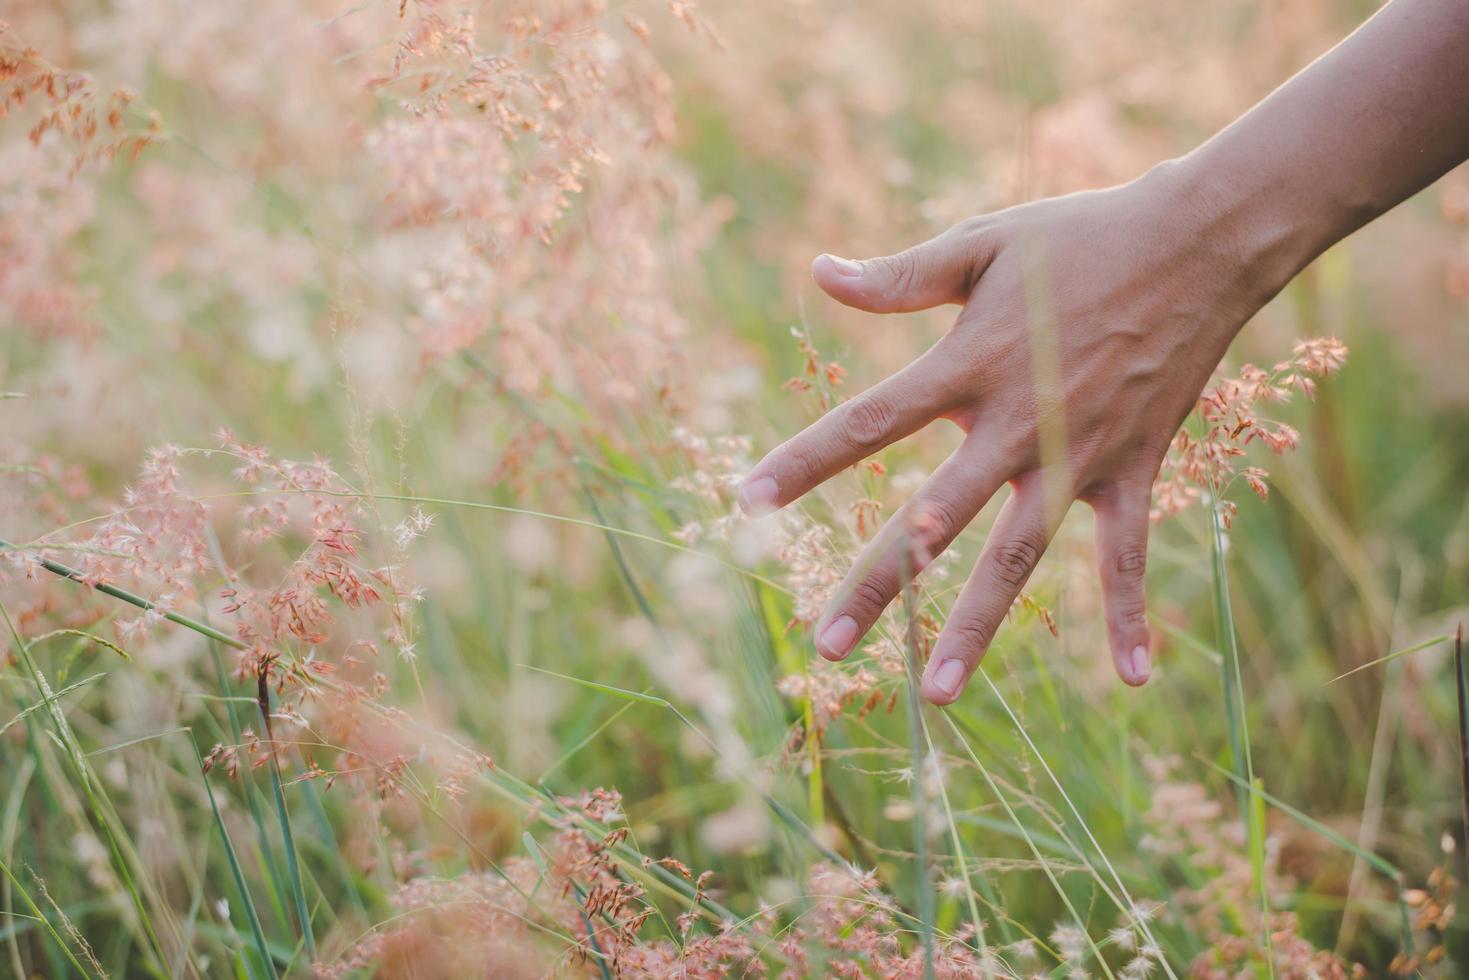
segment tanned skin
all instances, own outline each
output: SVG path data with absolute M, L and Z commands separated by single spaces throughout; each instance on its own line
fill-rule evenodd
M 1358 30 L 1201 147 L 1121 186 L 1035 202 L 974 218 L 899 254 L 857 261 L 822 254 L 812 263 L 813 278 L 834 300 L 873 313 L 904 313 L 951 303 L 962 307 L 952 328 L 931 349 L 898 373 L 834 410 L 760 460 L 739 488 L 742 508 L 756 516 L 786 506 L 848 467 L 941 417 L 956 422 L 965 434 L 961 445 L 869 543 L 815 627 L 816 649 L 830 661 L 846 657 L 904 585 L 949 544 L 1007 482 L 1012 489 L 934 648 L 922 681 L 925 697 L 942 705 L 958 698 L 1073 501 L 1083 500 L 1095 510 L 1097 550 L 1111 653 L 1122 680 L 1140 686 L 1151 672 L 1144 582 L 1151 486 L 1170 441 L 1244 323 L 1324 250 L 1469 159 L 1469 0 L 1394 0 Z

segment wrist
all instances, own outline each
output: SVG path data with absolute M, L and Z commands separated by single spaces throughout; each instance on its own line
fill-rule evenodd
M 1353 213 L 1352 207 L 1330 208 L 1287 186 L 1254 165 L 1239 165 L 1207 144 L 1190 154 L 1157 165 L 1138 179 L 1162 204 L 1179 229 L 1180 243 L 1222 278 L 1220 286 L 1239 301 L 1239 326 L 1278 293 L 1307 265 L 1344 235 L 1342 213 Z

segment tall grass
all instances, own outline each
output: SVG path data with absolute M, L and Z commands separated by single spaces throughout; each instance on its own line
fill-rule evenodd
M 890 250 L 974 211 L 1117 179 L 1221 122 L 1223 91 L 1245 100 L 1264 62 L 1296 63 L 1357 11 L 1330 1 L 1209 16 L 1166 3 L 967 8 L 946 3 L 663 5 L 525 4 L 367 4 L 180 5 L 144 3 L 23 5 L 0 39 L 7 118 L 0 132 L 0 390 L 0 611 L 7 620 L 0 697 L 0 958 L 15 976 L 279 977 L 762 975 L 1164 977 L 1454 975 L 1468 958 L 1453 868 L 1469 801 L 1462 655 L 1454 630 L 1469 592 L 1466 408 L 1442 377 L 1465 313 L 1457 293 L 1427 295 L 1420 272 L 1458 269 L 1454 185 L 1333 252 L 1246 332 L 1224 370 L 1291 357 L 1297 339 L 1339 334 L 1354 352 L 1311 404 L 1270 405 L 1261 426 L 1298 426 L 1302 450 L 1275 460 L 1267 502 L 1226 487 L 1154 527 L 1149 588 L 1157 674 L 1143 690 L 1121 689 L 1110 672 L 1085 512 L 1072 513 L 961 701 L 943 710 L 921 702 L 914 680 L 993 518 L 990 507 L 840 668 L 813 657 L 808 624 L 858 548 L 949 447 L 926 431 L 764 524 L 735 517 L 729 489 L 755 455 L 925 347 L 946 319 L 858 317 L 813 296 L 803 270 L 817 250 Z M 1119 65 L 1163 65 L 1161 86 Z

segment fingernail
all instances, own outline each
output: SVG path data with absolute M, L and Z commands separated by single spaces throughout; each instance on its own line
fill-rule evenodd
M 855 621 L 851 616 L 842 615 L 831 622 L 822 630 L 818 638 L 818 647 L 822 655 L 829 659 L 841 659 L 849 653 L 857 638 L 858 629 Z
M 1131 651 L 1130 658 L 1131 668 L 1134 680 L 1138 683 L 1142 683 L 1148 679 L 1150 672 L 1151 661 L 1149 649 L 1144 645 L 1138 645 Z
M 957 697 L 965 675 L 965 665 L 961 660 L 952 658 L 942 662 L 932 675 L 932 686 L 942 692 L 947 698 L 952 699 Z
M 778 509 L 778 485 L 772 477 L 761 477 L 747 482 L 740 487 L 738 494 L 738 503 L 746 515 L 752 517 L 762 517 L 772 513 Z
M 863 276 L 864 270 L 862 263 L 826 253 L 826 257 L 832 264 L 839 274 L 850 277 Z

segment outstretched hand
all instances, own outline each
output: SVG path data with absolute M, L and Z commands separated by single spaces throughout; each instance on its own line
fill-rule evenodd
M 870 541 L 815 626 L 816 649 L 828 660 L 845 659 L 907 582 L 946 548 L 1006 482 L 1012 487 L 965 587 L 953 606 L 923 676 L 923 695 L 939 704 L 958 698 L 1073 501 L 1082 499 L 1095 510 L 1097 550 L 1111 656 L 1123 681 L 1144 684 L 1151 670 L 1144 580 L 1152 483 L 1169 443 L 1241 325 L 1278 287 L 1252 282 L 1242 250 L 1232 245 L 1226 224 L 1172 178 L 1165 166 L 1126 186 L 1041 201 L 970 220 L 897 255 L 857 261 L 821 254 L 811 270 L 822 290 L 846 305 L 874 313 L 905 313 L 952 303 L 963 306 L 952 328 L 923 355 L 893 376 L 836 408 L 763 458 L 742 482 L 738 497 L 745 512 L 758 516 L 788 505 L 846 468 L 942 417 L 963 430 L 962 444 Z

